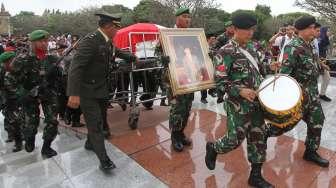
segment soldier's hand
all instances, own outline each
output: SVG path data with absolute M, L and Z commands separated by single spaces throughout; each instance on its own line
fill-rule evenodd
M 245 88 L 240 89 L 240 93 L 239 91 L 240 96 L 248 100 L 248 101 L 253 102 L 255 98 L 257 95 L 255 91 L 251 89 Z
M 270 69 L 273 71 L 278 70 L 281 68 L 281 63 L 279 62 L 272 62 L 270 65 Z
M 80 97 L 78 96 L 70 96 L 68 100 L 68 104 L 67 105 L 71 108 L 75 109 L 79 108 L 80 102 Z

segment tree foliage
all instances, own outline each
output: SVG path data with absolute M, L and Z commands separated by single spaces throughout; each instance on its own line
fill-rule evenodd
M 311 11 L 314 12 L 318 13 L 324 17 L 335 23 L 336 21 L 335 19 L 336 15 L 336 1 L 334 0 L 296 0 L 295 5 L 296 3 L 296 5 Z

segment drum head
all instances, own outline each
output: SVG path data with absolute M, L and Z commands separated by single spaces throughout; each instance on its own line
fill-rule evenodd
M 284 111 L 289 110 L 296 106 L 299 102 L 301 98 L 302 94 L 301 88 L 300 87 L 298 83 L 292 78 L 286 75 L 277 75 L 280 76 L 275 82 L 275 84 L 271 84 L 264 89 L 259 93 L 259 99 L 262 104 L 266 107 L 273 110 L 278 111 Z M 263 81 L 260 86 L 259 88 L 262 88 L 274 80 L 274 76 L 271 76 Z

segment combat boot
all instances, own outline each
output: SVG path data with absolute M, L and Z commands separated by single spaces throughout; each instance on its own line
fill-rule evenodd
M 51 146 L 51 142 L 53 141 L 50 140 L 44 140 L 44 141 L 41 152 L 42 156 L 46 158 L 50 158 L 57 155 L 57 152 L 50 147 Z
M 13 149 L 12 152 L 18 152 L 22 150 L 22 139 L 15 139 L 15 144 Z
M 303 158 L 304 160 L 312 162 L 318 165 L 318 166 L 325 167 L 329 167 L 329 161 L 325 159 L 322 158 L 316 151 L 312 150 L 306 149 L 304 153 Z
M 25 141 L 25 150 L 28 152 L 32 152 L 35 148 L 35 136 L 33 137 L 27 138 Z
M 182 139 L 181 135 L 179 131 L 173 131 L 172 130 L 171 135 L 172 146 L 175 151 L 179 152 L 183 151 L 184 145 L 183 147 Z
M 213 170 L 215 169 L 216 163 L 217 153 L 214 148 L 214 144 L 210 142 L 207 142 L 206 147 L 206 152 L 205 161 L 206 165 L 209 170 Z
M 261 170 L 262 164 L 263 163 L 252 163 L 252 167 L 250 175 L 248 180 L 248 184 L 253 187 L 258 188 L 274 188 L 274 186 L 265 180 L 262 176 Z

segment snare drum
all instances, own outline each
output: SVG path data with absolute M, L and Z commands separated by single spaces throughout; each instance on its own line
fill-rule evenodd
M 302 117 L 302 110 L 303 94 L 300 86 L 295 79 L 289 76 L 281 74 L 278 74 L 277 77 L 272 76 L 264 80 L 261 84 L 259 88 L 258 98 L 264 110 L 265 118 L 266 121 L 275 126 L 282 128 L 295 125 Z

